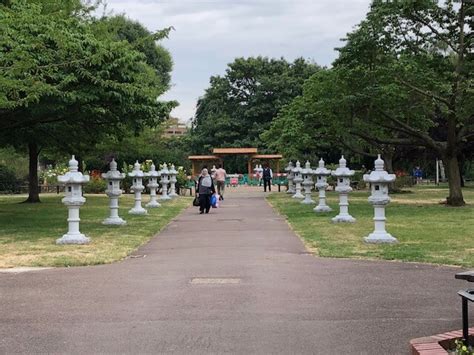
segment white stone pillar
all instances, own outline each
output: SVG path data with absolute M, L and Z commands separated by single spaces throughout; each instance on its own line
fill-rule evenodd
M 121 173 L 117 170 L 117 164 L 113 158 L 110 164 L 110 170 L 101 176 L 107 181 L 107 188 L 105 192 L 109 199 L 109 207 L 110 213 L 109 217 L 104 220 L 101 224 L 108 225 L 125 225 L 126 221 L 119 217 L 118 213 L 119 205 L 118 200 L 122 193 L 120 186 L 120 181 L 125 178 L 125 174 Z
M 302 171 L 303 178 L 303 182 L 302 184 L 304 188 L 305 192 L 305 197 L 303 201 L 300 202 L 303 204 L 314 204 L 315 202 L 316 201 L 312 200 L 311 195 L 313 184 L 313 175 L 314 171 L 311 168 L 310 163 L 308 160 L 305 165 L 305 167 Z
M 171 198 L 168 194 L 168 185 L 170 181 L 169 180 L 169 171 L 166 163 L 164 163 L 163 168 L 160 172 L 161 176 L 161 178 L 160 182 L 162 187 L 162 195 L 160 198 L 160 200 L 170 200 Z
M 143 208 L 141 204 L 142 200 L 142 192 L 145 188 L 142 183 L 143 179 L 145 175 L 143 171 L 140 169 L 140 165 L 138 161 L 134 165 L 134 169 L 128 175 L 133 178 L 133 183 L 131 189 L 134 194 L 134 206 L 130 211 L 129 209 L 129 214 L 142 215 L 147 214 L 147 210 Z
M 295 185 L 295 194 L 291 197 L 294 198 L 304 198 L 303 194 L 301 192 L 301 184 L 303 180 L 301 176 L 302 169 L 299 160 L 298 162 L 297 160 L 296 165 L 292 170 L 294 176 L 293 181 Z
M 316 177 L 316 182 L 315 186 L 318 190 L 319 194 L 319 202 L 317 206 L 313 210 L 318 213 L 329 212 L 333 210 L 326 204 L 326 189 L 328 185 L 327 182 L 327 176 L 331 175 L 331 171 L 325 168 L 325 161 L 321 158 L 318 164 L 318 168 L 313 172 Z
M 157 196 L 156 191 L 159 186 L 157 180 L 160 175 L 158 171 L 156 171 L 156 166 L 152 163 L 150 170 L 147 174 L 148 179 L 148 183 L 147 186 L 150 192 L 150 200 L 145 206 L 149 208 L 156 208 L 161 206 L 157 200 Z
M 178 194 L 176 193 L 177 173 L 177 172 L 173 163 L 169 172 L 170 191 L 169 196 L 169 197 L 173 198 L 178 197 Z M 215 169 L 214 173 L 215 175 L 215 171 L 216 171 Z
M 56 240 L 56 244 L 86 244 L 90 242 L 90 239 L 80 232 L 79 224 L 80 222 L 79 211 L 81 206 L 85 203 L 86 199 L 82 195 L 82 185 L 88 182 L 90 178 L 78 171 L 78 163 L 73 154 L 73 156 L 69 162 L 69 171 L 64 175 L 58 176 L 58 182 L 65 184 L 65 196 L 62 200 L 63 204 L 67 206 L 68 210 L 68 232 L 60 238 Z
M 385 226 L 386 221 L 385 212 L 385 207 L 390 201 L 388 190 L 389 185 L 395 181 L 396 177 L 394 174 L 389 174 L 384 169 L 384 162 L 378 154 L 378 158 L 375 162 L 375 170 L 369 174 L 365 174 L 363 177 L 366 182 L 370 183 L 371 191 L 371 196 L 369 196 L 368 200 L 374 207 L 374 231 L 363 239 L 368 243 L 396 243 L 399 241 L 386 231 Z
M 297 191 L 295 191 L 294 182 L 294 176 L 292 171 L 294 167 L 292 162 L 290 161 L 285 169 L 285 170 L 287 174 L 288 188 L 287 193 L 289 194 L 293 194 Z
M 343 155 L 339 161 L 339 167 L 331 174 L 337 178 L 337 183 L 336 190 L 339 194 L 339 202 L 340 210 L 339 214 L 331 220 L 336 223 L 341 222 L 345 222 L 352 223 L 357 220 L 349 214 L 348 209 L 349 204 L 348 199 L 348 193 L 353 190 L 350 186 L 350 177 L 354 175 L 355 171 L 349 170 L 346 166 L 346 161 Z

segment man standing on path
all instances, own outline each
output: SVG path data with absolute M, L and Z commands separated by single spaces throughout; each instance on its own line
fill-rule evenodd
M 220 200 L 224 200 L 225 181 L 226 177 L 226 172 L 219 163 L 218 168 L 215 172 L 215 178 L 217 186 L 217 190 L 219 195 Z
M 267 186 L 268 184 L 269 192 L 271 192 L 271 181 L 273 177 L 272 169 L 267 165 L 269 164 L 265 164 L 262 174 L 264 186 L 264 192 L 268 191 L 267 190 Z

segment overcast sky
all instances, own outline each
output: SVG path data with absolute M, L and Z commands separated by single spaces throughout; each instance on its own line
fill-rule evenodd
M 177 100 L 181 105 L 171 113 L 182 121 L 186 121 L 194 115 L 197 98 L 202 96 L 209 83 L 210 76 L 224 74 L 227 65 L 235 58 L 261 55 L 271 57 L 284 57 L 289 60 L 302 57 L 312 60 L 321 65 L 329 66 L 336 57 L 335 47 L 341 46 L 340 39 L 364 18 L 371 0 L 129 0 L 107 0 L 107 9 L 116 14 L 125 13 L 128 17 L 139 21 L 149 29 L 154 31 L 170 26 L 175 27 L 168 39 L 161 42 L 171 53 L 174 63 L 172 78 L 172 87 L 163 98 Z

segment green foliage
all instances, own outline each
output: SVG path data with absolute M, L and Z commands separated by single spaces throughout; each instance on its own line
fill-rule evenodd
M 28 175 L 28 158 L 26 157 L 24 152 L 17 152 L 13 147 L 9 146 L 4 148 L 0 148 L 0 165 L 3 165 L 9 168 L 15 175 L 18 180 L 23 181 L 27 179 Z
M 210 86 L 206 91 L 204 97 L 199 100 L 191 134 L 191 146 L 194 153 L 208 153 L 212 147 L 243 147 L 250 146 L 259 148 L 264 151 L 266 147 L 260 140 L 260 135 L 269 127 L 270 123 L 280 110 L 294 98 L 301 93 L 303 82 L 320 68 L 319 67 L 300 58 L 291 63 L 283 59 L 271 59 L 260 57 L 254 58 L 237 58 L 234 62 L 229 64 L 224 76 L 211 77 Z
M 452 0 L 448 0 L 443 4 L 433 1 L 374 1 L 366 18 L 347 38 L 332 69 L 317 72 L 304 84 L 302 96 L 298 97 L 279 114 L 269 130 L 261 137 L 272 147 L 282 150 L 291 157 L 314 154 L 336 147 L 343 151 L 367 155 L 379 152 L 389 161 L 406 147 L 424 147 L 434 155 L 443 159 L 450 175 L 450 195 L 448 202 L 458 206 L 463 204 L 458 165 L 459 155 L 471 156 L 474 149 L 474 97 L 472 73 L 474 69 L 473 52 L 474 44 L 472 40 L 474 3 L 463 0 L 455 7 Z
M 104 193 L 107 187 L 107 185 L 106 181 L 99 176 L 95 176 L 90 179 L 89 183 L 85 184 L 83 187 L 84 193 L 91 193 L 95 194 Z
M 0 192 L 5 193 L 11 193 L 16 191 L 16 186 L 17 188 L 18 181 L 13 171 L 7 167 L 3 165 L 0 165 Z
M 472 348 L 466 346 L 462 340 L 455 340 L 456 349 L 455 350 L 455 354 L 458 355 L 474 355 L 474 352 Z
M 67 173 L 69 169 L 67 168 L 69 167 L 64 164 L 58 164 L 54 167 L 51 167 L 51 166 L 41 171 L 39 175 L 39 180 L 40 178 L 41 183 L 46 184 L 55 185 L 53 184 L 58 184 L 58 180 L 57 179 L 59 175 L 63 175 Z

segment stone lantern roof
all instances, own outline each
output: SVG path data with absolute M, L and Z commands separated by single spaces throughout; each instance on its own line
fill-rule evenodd
M 172 164 L 170 169 L 169 170 L 169 174 L 172 175 L 177 175 L 178 172 L 176 170 L 174 164 Z M 213 168 L 215 169 L 215 165 Z
M 297 161 L 296 164 L 296 166 L 291 170 L 295 173 L 300 173 L 304 170 L 301 167 L 301 165 L 299 161 Z
M 381 154 L 378 154 L 378 157 L 376 161 L 375 159 L 375 170 L 370 173 L 371 174 L 364 174 L 363 179 L 365 182 L 374 183 L 391 183 L 396 180 L 396 175 L 394 174 L 390 174 L 386 171 L 384 169 L 384 162 L 381 158 Z
M 152 163 L 151 167 L 150 165 L 150 170 L 147 174 L 148 177 L 158 177 L 160 176 L 160 172 L 158 171 L 156 171 L 156 166 Z
M 331 175 L 331 170 L 325 168 L 325 163 L 323 159 L 321 158 L 318 163 L 318 169 L 317 167 L 314 171 L 315 175 L 323 176 L 327 176 Z
M 125 176 L 125 174 L 120 172 L 117 168 L 117 164 L 115 160 L 113 158 L 112 161 L 110 163 L 110 169 L 107 173 L 103 173 L 101 174 L 102 178 L 109 180 L 120 180 L 124 178 Z
M 169 174 L 169 170 L 166 163 L 165 164 L 164 162 L 163 167 L 160 172 L 162 174 L 168 175 Z
M 305 164 L 305 166 L 302 170 L 302 174 L 306 175 L 311 174 L 313 174 L 314 171 L 311 168 L 310 162 L 308 160 Z
M 339 161 L 339 166 L 336 170 L 331 173 L 333 176 L 340 177 L 350 177 L 354 175 L 355 171 L 348 168 L 347 169 L 346 163 L 347 163 L 343 155 L 342 155 L 340 160 Z
M 78 169 L 78 161 L 76 160 L 74 155 L 72 155 L 72 157 L 70 161 L 69 162 L 69 170 L 66 174 L 58 176 L 57 178 L 59 183 L 70 184 L 83 184 L 89 182 L 90 178 L 88 175 L 83 175 Z
M 131 177 L 144 177 L 145 175 L 145 174 L 140 168 L 140 164 L 137 159 L 137 161 L 134 165 L 134 169 L 128 175 Z
M 286 166 L 284 170 L 287 172 L 291 172 L 291 171 L 293 168 L 294 167 L 292 162 L 290 161 L 288 164 L 287 168 Z

